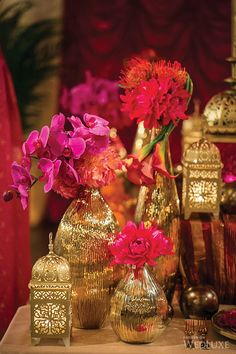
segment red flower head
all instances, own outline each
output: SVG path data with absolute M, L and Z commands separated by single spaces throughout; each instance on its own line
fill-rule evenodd
M 125 69 L 121 71 L 120 84 L 126 89 L 132 89 L 136 87 L 142 82 L 151 79 L 153 70 L 152 63 L 145 59 L 138 57 L 134 57 L 127 61 L 125 65 Z
M 144 59 L 134 58 L 128 64 L 126 69 L 122 73 L 121 84 L 125 89 L 125 95 L 120 95 L 123 102 L 123 106 L 122 110 L 128 114 L 131 120 L 136 119 L 138 123 L 144 121 L 144 128 L 156 128 L 162 126 L 167 126 L 171 121 L 176 125 L 178 120 L 182 120 L 187 119 L 186 112 L 190 95 L 185 86 L 188 78 L 186 71 L 181 66 L 177 61 L 172 64 L 163 60 L 152 63 Z
M 138 227 L 132 222 L 130 220 L 126 225 L 122 230 L 122 231 L 116 234 L 115 237 L 114 243 L 110 246 L 110 250 L 114 258 L 113 264 L 127 264 L 134 265 L 138 268 L 142 267 L 145 263 L 151 266 L 156 266 L 156 258 L 162 255 L 168 255 L 172 254 L 173 244 L 171 240 L 162 233 L 156 226 L 152 226 L 147 229 L 142 221 Z

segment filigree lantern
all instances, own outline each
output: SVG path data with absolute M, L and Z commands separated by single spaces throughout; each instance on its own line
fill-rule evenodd
M 231 77 L 224 80 L 230 85 L 228 90 L 218 93 L 211 98 L 207 104 L 204 110 L 205 125 L 204 129 L 207 137 L 212 142 L 221 144 L 220 148 L 222 159 L 224 164 L 223 177 L 224 183 L 221 204 L 226 212 L 235 212 L 236 200 L 236 176 L 232 162 L 236 160 L 236 0 L 231 0 L 231 56 L 227 60 L 231 65 Z
M 214 144 L 203 138 L 198 142 L 194 143 L 185 151 L 182 162 L 183 166 L 183 186 L 182 199 L 184 215 L 184 219 L 188 219 L 193 212 L 204 213 L 213 213 L 214 217 L 218 217 L 221 197 L 221 172 L 222 166 L 219 149 Z
M 70 346 L 71 320 L 71 293 L 70 270 L 69 265 L 66 259 L 60 256 L 56 255 L 53 251 L 52 235 L 50 232 L 49 239 L 49 253 L 37 261 L 33 267 L 32 272 L 32 278 L 29 284 L 30 292 L 31 316 L 31 336 L 32 344 L 38 344 L 41 338 L 61 338 L 66 346 Z

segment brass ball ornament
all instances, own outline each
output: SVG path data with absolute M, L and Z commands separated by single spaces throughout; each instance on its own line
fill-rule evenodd
M 185 318 L 196 319 L 200 319 L 204 318 L 209 319 L 218 311 L 219 306 L 219 302 L 218 297 L 214 289 L 209 285 L 198 285 L 194 286 L 190 286 L 184 290 L 181 296 L 180 303 L 180 307 L 183 314 Z

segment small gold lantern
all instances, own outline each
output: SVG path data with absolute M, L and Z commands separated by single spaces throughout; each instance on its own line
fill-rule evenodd
M 71 292 L 70 271 L 69 264 L 65 258 L 57 255 L 53 252 L 52 233 L 49 233 L 49 253 L 45 256 L 37 260 L 32 270 L 32 278 L 29 284 L 30 292 L 31 316 L 31 338 L 32 344 L 39 344 L 41 338 L 61 338 L 66 346 L 70 346 L 71 322 Z
M 183 182 L 182 201 L 184 214 L 184 218 L 188 219 L 192 212 L 205 213 L 213 213 L 214 217 L 219 217 L 219 212 L 221 196 L 221 172 L 222 166 L 219 149 L 213 144 L 204 138 L 197 142 L 193 143 L 185 152 L 182 160 L 183 168 Z

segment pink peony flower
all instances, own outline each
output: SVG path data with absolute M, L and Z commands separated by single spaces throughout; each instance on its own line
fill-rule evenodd
M 49 192 L 52 188 L 54 181 L 54 180 L 56 177 L 58 175 L 61 164 L 61 160 L 55 160 L 53 161 L 49 159 L 45 158 L 41 158 L 39 161 L 37 166 L 42 173 L 42 175 L 40 178 L 41 181 L 45 182 L 44 189 L 45 193 Z
M 45 126 L 42 128 L 40 133 L 36 130 L 32 131 L 29 135 L 22 148 L 24 155 L 31 155 L 35 153 L 39 156 L 42 156 L 45 149 L 46 148 L 49 136 L 49 126 Z
M 13 161 L 11 175 L 12 173 L 13 185 L 10 187 L 18 194 L 16 195 L 20 198 L 23 209 L 26 209 L 27 205 L 28 205 L 29 191 L 31 187 L 33 180 L 31 176 L 27 167 L 24 167 Z
M 138 227 L 132 222 L 130 220 L 126 225 L 121 232 L 115 234 L 115 238 L 114 242 L 110 247 L 110 251 L 114 258 L 113 264 L 126 264 L 135 265 L 137 269 L 147 264 L 151 266 L 156 266 L 156 258 L 163 255 L 169 255 L 173 254 L 173 244 L 171 240 L 162 233 L 156 226 L 152 226 L 147 229 L 142 221 Z

